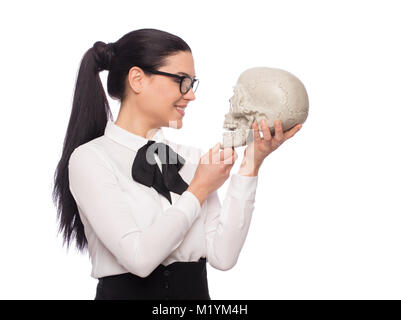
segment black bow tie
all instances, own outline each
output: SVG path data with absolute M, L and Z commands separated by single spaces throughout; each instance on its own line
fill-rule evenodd
M 167 145 L 163 143 L 157 143 L 150 139 L 145 145 L 138 150 L 132 166 L 132 176 L 134 180 L 149 187 L 153 187 L 161 194 L 172 204 L 170 190 L 180 195 L 188 188 L 188 184 L 184 181 L 178 172 L 185 163 L 185 159 L 176 153 Z M 162 165 L 162 173 L 160 170 L 156 162 L 154 153 L 157 152 Z M 152 149 L 148 151 L 149 148 Z

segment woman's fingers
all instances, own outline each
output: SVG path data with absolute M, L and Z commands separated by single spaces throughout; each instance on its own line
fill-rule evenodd
M 275 120 L 274 122 L 275 132 L 274 139 L 276 139 L 278 141 L 282 141 L 284 137 L 283 133 L 281 120 Z
M 232 155 L 232 149 L 230 148 L 224 148 L 223 150 L 219 151 L 219 159 L 222 163 L 223 162 Z
M 253 135 L 255 143 L 259 143 L 261 140 L 260 134 L 259 131 L 257 122 L 253 122 L 252 125 Z
M 239 157 L 234 148 L 234 147 L 225 148 L 221 151 L 221 143 L 217 143 L 215 146 L 210 149 L 209 150 L 207 159 L 203 159 L 205 160 L 204 164 L 222 164 L 220 163 L 229 164 L 234 164 L 235 160 Z
M 210 149 L 209 150 L 207 159 L 204 160 L 206 161 L 201 163 L 207 164 L 218 163 L 220 157 L 219 152 L 221 144 L 219 143 L 218 142 L 215 146 Z
M 261 126 L 263 134 L 263 140 L 270 142 L 272 138 L 271 135 L 270 129 L 268 125 L 266 120 L 264 119 L 262 120 L 261 121 Z
M 236 159 L 238 156 L 233 147 L 231 148 L 226 148 L 222 151 L 220 153 L 220 160 L 225 164 L 233 164 Z
M 256 120 L 252 124 L 253 135 L 254 139 L 254 143 L 260 147 L 265 146 L 270 149 L 265 149 L 271 151 L 277 148 L 285 141 L 293 136 L 303 126 L 299 123 L 289 130 L 283 132 L 281 120 L 275 120 L 274 123 L 275 133 L 273 138 L 266 120 L 260 120 L 260 127 L 263 134 L 263 141 L 260 135 L 258 123 Z M 216 163 L 233 164 L 238 157 L 237 153 L 236 153 L 234 148 L 224 148 L 222 152 L 220 149 L 221 144 L 217 143 L 209 152 L 209 158 L 212 163 Z M 246 156 L 246 152 L 245 150 L 244 156 Z M 266 143 L 261 144 L 262 141 Z
M 218 142 L 212 149 L 213 153 L 215 153 L 219 150 L 221 146 L 220 142 Z
M 292 128 L 291 129 L 284 132 L 284 139 L 286 140 L 294 136 L 296 132 L 297 132 L 301 129 L 302 125 L 303 124 L 298 124 L 296 125 Z
M 275 120 L 274 123 L 275 132 L 274 137 L 272 140 L 272 144 L 274 148 L 276 148 L 281 145 L 284 141 L 284 136 L 282 128 L 281 120 Z

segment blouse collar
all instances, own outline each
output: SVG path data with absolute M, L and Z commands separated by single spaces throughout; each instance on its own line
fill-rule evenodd
M 135 151 L 137 151 L 143 146 L 150 140 L 156 141 L 157 142 L 161 142 L 165 143 L 164 135 L 161 128 L 157 128 L 154 133 L 152 139 L 147 139 L 141 136 L 132 133 L 115 124 L 111 119 L 108 119 L 106 126 L 104 135 L 117 142 L 118 143 L 123 145 Z

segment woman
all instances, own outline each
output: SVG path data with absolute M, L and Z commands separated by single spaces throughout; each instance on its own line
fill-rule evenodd
M 260 137 L 257 123 L 253 124 L 255 138 L 253 143 L 247 146 L 239 172 L 232 177 L 222 206 L 216 191 L 228 178 L 238 154 L 231 147 L 221 151 L 218 143 L 203 156 L 199 148 L 176 144 L 164 139 L 162 127 L 181 128 L 186 106 L 194 99 L 197 82 L 191 49 L 181 38 L 163 31 L 152 29 L 140 29 L 127 34 L 114 43 L 97 42 L 87 51 L 82 59 L 77 79 L 71 114 L 64 143 L 62 156 L 56 171 L 53 195 L 57 201 L 61 232 L 68 247 L 74 238 L 79 251 L 88 249 L 92 264 L 91 276 L 99 280 L 95 299 L 210 299 L 207 280 L 206 262 L 221 270 L 228 270 L 235 265 L 249 228 L 256 190 L 258 171 L 265 157 L 299 130 L 300 124 L 283 134 L 279 120 L 275 122 L 275 137 L 271 137 L 269 130 L 264 123 L 260 123 L 264 138 Z M 107 89 L 109 96 L 122 102 L 119 113 L 114 123 L 99 75 L 101 70 L 108 70 Z

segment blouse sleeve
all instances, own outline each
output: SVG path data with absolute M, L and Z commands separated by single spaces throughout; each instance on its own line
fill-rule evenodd
M 205 228 L 207 248 L 207 255 L 208 261 L 215 269 L 226 270 L 231 269 L 236 263 L 246 238 L 248 231 L 254 207 L 255 198 L 258 176 L 243 176 L 239 174 L 233 174 L 230 179 L 229 185 L 222 206 L 221 206 L 217 191 L 210 194 L 205 201 L 207 207 L 205 224 Z
M 185 235 L 199 215 L 201 210 L 199 201 L 191 192 L 185 191 L 175 203 L 156 218 L 150 226 L 144 229 L 138 227 L 135 216 L 141 214 L 146 208 L 131 208 L 125 199 L 125 195 L 118 182 L 112 168 L 95 148 L 87 145 L 85 148 L 79 147 L 75 149 L 70 158 L 68 166 L 69 180 L 69 188 L 78 206 L 98 237 L 107 248 L 116 258 L 119 263 L 128 271 L 141 277 L 147 277 L 183 240 Z

